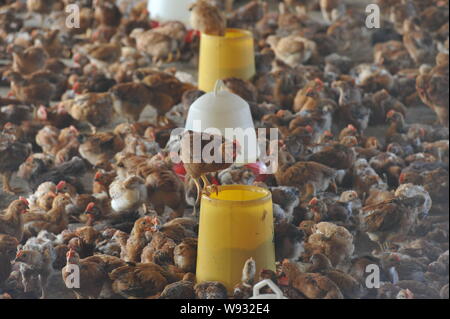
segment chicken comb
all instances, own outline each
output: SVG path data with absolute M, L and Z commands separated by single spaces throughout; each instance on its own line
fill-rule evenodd
M 311 125 L 307 125 L 305 128 L 309 133 L 313 133 L 314 131 L 313 127 Z
M 355 127 L 356 126 L 354 126 L 351 124 L 350 123 L 347 127 L 348 129 L 353 131 L 357 131 Z
M 79 53 L 75 53 L 73 56 L 73 61 L 76 63 L 78 63 L 81 57 L 81 54 Z
M 190 30 L 186 35 L 184 41 L 186 43 L 192 43 L 194 38 L 198 37 L 200 36 L 200 32 L 197 30 Z
M 4 124 L 3 129 L 7 129 L 10 128 L 14 126 L 13 123 L 9 122 L 8 122 Z
M 78 81 L 76 82 L 72 85 L 72 90 L 77 93 L 80 86 L 80 84 Z
M 324 84 L 322 80 L 318 78 L 317 78 L 314 80 L 315 82 L 318 86 L 316 90 L 318 91 L 322 90 L 322 89 L 324 86 Z
M 331 136 L 332 138 L 333 134 L 328 130 L 326 130 L 325 132 L 324 130 L 324 135 L 327 136 Z
M 152 20 L 150 23 L 150 25 L 152 29 L 157 28 L 160 26 L 160 23 L 156 21 Z
M 56 189 L 59 190 L 63 188 L 66 184 L 66 181 L 61 181 L 56 185 Z
M 389 118 L 393 116 L 396 112 L 394 110 L 390 110 L 386 115 L 387 118 Z
M 79 133 L 79 132 L 77 128 L 75 126 L 71 125 L 69 128 L 69 130 L 77 134 Z
M 406 176 L 404 173 L 401 173 L 399 177 L 399 180 L 400 184 L 403 184 Z
M 95 180 L 99 179 L 102 175 L 103 174 L 99 171 L 98 170 L 95 174 L 94 179 Z
M 16 258 L 18 258 L 22 256 L 23 252 L 22 248 L 21 250 L 18 250 L 16 254 Z
M 289 280 L 287 276 L 285 275 L 284 275 L 278 278 L 278 284 L 282 286 L 289 286 Z
M 26 206 L 29 206 L 29 203 L 27 199 L 21 196 L 20 195 L 19 200 L 21 200 L 24 204 L 25 202 Z
M 70 257 L 68 258 L 75 256 L 75 250 L 72 248 L 71 248 L 67 251 L 66 256 L 66 257 Z
M 91 212 L 95 205 L 95 204 L 94 202 L 90 202 L 86 207 L 85 211 L 90 212 Z
M 309 205 L 317 205 L 318 201 L 319 200 L 315 197 L 311 199 L 309 203 Z

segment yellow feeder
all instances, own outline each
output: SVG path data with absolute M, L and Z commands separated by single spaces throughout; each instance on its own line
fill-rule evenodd
M 261 269 L 268 269 L 275 270 L 275 256 L 273 238 L 274 231 L 271 192 L 265 189 L 253 186 L 242 185 L 219 186 L 219 194 L 203 195 L 201 203 L 196 274 L 198 282 L 209 281 L 218 281 L 223 283 L 231 294 L 235 285 L 241 281 L 243 267 L 247 259 L 251 257 L 255 260 L 258 274 Z
M 216 36 L 201 33 L 200 49 L 199 74 L 198 86 L 202 91 L 209 92 L 213 90 L 217 80 L 229 77 L 235 77 L 247 80 L 251 78 L 255 73 L 254 43 L 252 33 L 248 31 L 239 29 L 227 29 L 225 36 Z

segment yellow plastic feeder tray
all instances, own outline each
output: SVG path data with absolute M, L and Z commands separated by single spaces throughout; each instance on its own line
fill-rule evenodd
M 235 285 L 241 281 L 243 267 L 247 259 L 251 257 L 255 260 L 258 274 L 261 269 L 268 269 L 275 270 L 275 256 L 273 239 L 274 231 L 271 192 L 265 189 L 253 186 L 241 185 L 219 186 L 219 194 L 213 193 L 208 196 L 203 194 L 201 202 L 196 275 L 198 282 L 209 281 L 218 281 L 224 284 L 231 295 Z
M 218 36 L 201 34 L 199 68 L 199 77 L 198 84 L 200 89 L 206 92 L 212 91 L 217 80 L 229 77 L 235 77 L 247 80 L 251 78 L 255 73 L 255 64 L 253 36 L 251 32 L 239 29 L 227 29 L 225 36 Z

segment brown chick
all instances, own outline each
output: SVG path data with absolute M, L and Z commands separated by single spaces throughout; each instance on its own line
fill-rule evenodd
M 121 56 L 121 49 L 120 45 L 113 43 L 102 43 L 98 44 L 88 45 L 86 49 L 86 54 L 91 64 L 104 73 L 108 75 L 108 67 L 115 62 L 118 61 Z
M 308 268 L 308 272 L 313 273 L 319 273 L 326 276 L 334 282 L 338 287 L 342 293 L 345 298 L 353 299 L 357 299 L 361 297 L 363 292 L 362 285 L 355 279 L 350 275 L 342 271 L 333 268 L 329 259 L 325 255 L 321 254 L 316 254 L 311 257 L 310 262 L 313 264 Z
M 0 217 L 0 233 L 3 234 L 9 235 L 16 238 L 19 241 L 21 241 L 23 236 L 23 229 L 24 225 L 23 214 L 27 213 L 29 205 L 27 200 L 21 197 L 20 199 L 12 201 L 9 205 L 5 212 Z
M 198 0 L 190 6 L 191 16 L 190 21 L 193 29 L 197 30 L 205 34 L 219 36 L 224 36 L 226 31 L 226 20 L 217 7 L 211 5 L 205 0 Z
M 317 253 L 321 253 L 327 256 L 330 260 L 333 266 L 341 265 L 347 262 L 352 255 L 354 251 L 353 237 L 349 231 L 344 227 L 335 225 L 335 224 L 327 222 L 321 222 L 314 226 L 314 233 L 308 237 L 308 241 L 305 245 L 305 256 L 311 256 Z
M 37 13 L 41 15 L 41 26 L 43 26 L 45 20 L 45 16 L 51 13 L 55 0 L 27 0 L 26 3 L 28 12 L 31 13 Z
M 62 277 L 64 281 L 68 280 L 68 276 L 72 274 L 73 270 L 67 267 L 70 265 L 75 265 L 79 267 L 80 283 L 79 288 L 71 288 L 78 299 L 93 298 L 98 298 L 105 283 L 109 280 L 107 272 L 103 269 L 102 265 L 96 262 L 80 259 L 79 255 L 71 248 L 66 255 L 67 262 L 65 267 L 62 270 Z
M 107 0 L 94 0 L 93 4 L 95 9 L 95 14 L 94 12 L 96 22 L 101 25 L 112 27 L 118 27 L 121 22 L 122 14 L 120 10 L 115 3 L 115 1 Z
M 152 92 L 144 84 L 138 83 L 131 83 L 121 83 L 116 85 L 110 89 L 111 94 L 112 92 L 113 105 L 115 112 L 125 118 L 130 122 L 137 122 L 142 112 L 147 105 L 149 105 L 152 100 Z
M 360 224 L 361 230 L 367 232 L 371 240 L 380 244 L 383 251 L 386 248 L 390 241 L 396 241 L 403 238 L 417 222 L 417 210 L 413 209 L 423 204 L 425 200 L 423 196 L 418 195 L 410 198 L 395 198 L 375 205 L 363 207 L 362 213 L 360 217 Z
M 167 284 L 177 281 L 175 276 L 160 266 L 153 263 L 142 263 L 138 264 L 130 263 L 129 265 L 117 268 L 109 275 L 112 281 L 112 285 L 114 292 L 126 298 L 143 298 L 153 296 L 163 291 Z
M 153 223 L 151 218 L 148 216 L 140 218 L 134 223 L 134 226 L 126 244 L 126 256 L 125 261 L 130 262 L 139 262 L 141 258 L 142 251 L 146 245 L 147 245 L 148 241 L 145 235 L 146 232 L 151 230 L 151 227 L 153 227 Z
M 22 47 L 17 45 L 13 45 L 10 49 L 12 51 L 13 61 L 13 65 L 12 69 L 17 72 L 23 75 L 28 75 L 33 73 L 44 68 L 46 62 L 49 57 L 48 55 L 42 47 L 33 46 L 26 49 Z
M 108 172 L 98 170 L 95 174 L 93 182 L 93 194 L 108 193 L 109 187 L 111 183 L 112 183 L 117 176 L 117 175 L 115 171 Z
M 222 137 L 203 133 L 199 133 L 191 131 L 186 131 L 181 138 L 181 159 L 188 175 L 190 175 L 195 181 L 197 188 L 197 201 L 200 199 L 201 189 L 198 179 L 201 178 L 204 183 L 205 187 L 207 187 L 211 185 L 205 176 L 205 174 L 222 170 L 230 167 L 232 163 L 230 160 L 234 160 L 236 158 L 238 145 L 234 142 L 227 141 Z M 201 151 L 207 145 L 212 146 L 211 143 L 215 144 L 213 145 L 212 150 L 220 152 L 220 161 L 216 162 L 217 156 L 214 156 L 212 162 L 208 163 L 202 158 L 202 154 L 195 154 L 194 149 L 194 139 L 201 142 Z
M 49 211 L 44 214 L 34 213 L 30 213 L 25 216 L 24 221 L 24 230 L 27 237 L 35 236 L 42 230 L 46 230 L 55 234 L 58 234 L 68 227 L 68 216 L 66 210 L 66 206 L 70 204 L 71 202 L 70 198 L 64 194 L 60 194 L 56 196 L 53 202 L 52 207 Z
M 194 288 L 194 282 L 187 280 L 181 280 L 183 281 L 178 281 L 173 283 L 166 286 L 159 297 L 159 299 L 195 299 L 196 296 Z
M 196 222 L 189 218 L 179 218 L 173 219 L 165 224 L 161 225 L 157 217 L 153 217 L 153 226 L 152 230 L 154 233 L 161 232 L 169 238 L 173 240 L 177 243 L 179 243 L 185 238 L 193 237 L 193 238 L 197 237 L 196 230 Z
M 302 273 L 296 264 L 285 260 L 282 265 L 282 272 L 286 275 L 290 285 L 298 290 L 310 299 L 343 299 L 342 293 L 337 285 L 332 280 L 327 277 L 317 273 Z
M 162 215 L 166 206 L 170 207 L 173 210 L 172 217 L 182 217 L 184 213 L 185 203 L 185 197 L 184 184 L 172 170 L 156 170 L 146 176 L 145 183 L 147 190 L 147 201 L 152 204 L 158 215 Z
M 11 84 L 11 89 L 13 94 L 21 101 L 28 104 L 39 105 L 43 105 L 48 106 L 50 102 L 55 91 L 55 86 L 51 82 L 46 79 L 44 79 L 38 74 L 34 73 L 27 76 L 22 76 L 20 73 L 13 71 L 5 73 L 5 75 L 9 80 Z
M 404 21 L 403 31 L 403 42 L 405 47 L 416 64 L 431 63 L 436 55 L 436 46 L 433 39 L 429 33 L 421 28 L 418 21 L 413 18 L 409 18 Z
M 80 121 L 87 122 L 87 123 L 95 135 L 97 127 L 106 126 L 111 122 L 113 117 L 113 101 L 111 95 L 108 93 L 86 93 L 78 95 L 72 100 L 68 100 L 61 102 L 63 107 L 75 120 Z
M 180 55 L 179 46 L 176 39 L 169 36 L 163 33 L 158 32 L 158 28 L 145 31 L 142 29 L 136 29 L 131 32 L 130 37 L 136 40 L 136 49 L 139 51 L 152 58 L 153 63 L 158 65 L 164 62 L 172 62 L 179 59 Z
M 15 257 L 16 252 L 19 241 L 14 237 L 5 234 L 1 234 L 0 237 L 0 287 L 2 287 L 5 281 L 9 278 L 12 268 L 11 262 Z
M 173 259 L 173 252 L 176 245 L 175 241 L 168 237 L 162 232 L 157 232 L 152 234 L 150 243 L 146 246 L 144 248 L 141 255 L 141 262 L 145 263 L 152 262 L 159 264 L 156 260 L 155 256 L 157 252 L 161 252 L 161 254 L 169 257 L 169 259 Z M 169 261 L 173 263 L 173 260 Z
M 303 251 L 303 241 L 305 237 L 305 233 L 294 225 L 283 220 L 282 222 L 275 224 L 274 231 L 274 238 L 275 246 L 276 260 L 280 261 L 286 258 L 291 259 L 295 259 L 299 257 Z
M 336 176 L 336 171 L 329 167 L 319 163 L 310 161 L 304 162 L 295 162 L 287 152 L 282 150 L 279 155 L 279 165 L 277 170 L 274 175 L 278 185 L 299 187 L 300 189 L 304 188 L 306 184 L 310 183 L 314 184 L 316 191 L 326 191 L 330 185 L 335 189 L 336 188 L 334 180 Z
M 277 58 L 293 68 L 310 60 L 313 56 L 317 54 L 317 47 L 315 42 L 298 35 L 290 35 L 285 37 L 281 37 L 272 35 L 267 38 L 267 42 L 271 47 L 275 53 Z
M 32 275 L 37 274 L 39 279 L 39 286 L 41 290 L 41 294 L 40 298 L 45 300 L 47 292 L 47 287 L 48 279 L 52 272 L 52 260 L 51 254 L 48 248 L 41 251 L 33 250 L 18 250 L 16 257 L 15 262 L 20 263 L 26 264 L 28 269 L 21 269 L 21 273 L 24 281 L 28 280 L 27 279 L 27 275 L 25 273 Z
M 195 273 L 197 253 L 197 238 L 185 238 L 181 243 L 176 246 L 173 253 L 174 255 L 174 262 L 176 266 L 185 272 L 190 272 Z
M 235 10 L 230 17 L 228 21 L 228 26 L 235 28 L 239 28 L 248 29 L 254 26 L 257 22 L 261 20 L 268 11 L 269 6 L 267 2 L 257 0 L 253 0 L 243 5 Z
M 10 180 L 13 172 L 17 171 L 22 163 L 27 159 L 31 152 L 31 144 L 25 144 L 16 140 L 16 137 L 10 134 L 0 133 L 0 174 L 2 177 L 3 190 L 5 193 L 14 194 L 22 191 L 18 188 L 12 188 L 10 184 Z
M 195 287 L 194 287 L 196 295 L 198 299 L 227 299 L 228 294 L 227 291 L 226 287 L 221 283 L 216 281 L 206 281 L 195 285 Z
M 238 78 L 230 77 L 232 78 L 227 78 L 223 79 L 223 81 L 226 87 L 230 92 L 240 96 L 242 98 L 248 102 L 257 102 L 257 90 L 255 87 L 250 81 L 246 81 Z
M 355 155 L 354 150 L 344 145 L 335 142 L 332 146 L 325 146 L 322 150 L 311 155 L 308 159 L 310 161 L 316 162 L 338 170 L 343 169 L 348 169 L 352 167 L 355 160 Z
M 101 132 L 89 136 L 81 135 L 81 144 L 79 147 L 79 152 L 82 157 L 87 160 L 90 164 L 94 166 L 103 162 L 108 161 L 113 158 L 116 153 L 122 150 L 124 146 L 123 141 L 120 137 L 113 133 L 109 132 Z
M 441 125 L 448 127 L 449 121 L 448 113 L 449 111 L 449 66 L 449 58 L 448 54 L 439 54 L 436 58 L 436 66 L 430 70 L 425 67 L 421 67 L 421 73 L 416 80 L 416 88 L 422 101 L 432 109 L 436 114 Z

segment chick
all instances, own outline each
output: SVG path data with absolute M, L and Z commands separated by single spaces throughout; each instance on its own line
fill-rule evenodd
M 317 52 L 317 47 L 315 42 L 298 35 L 290 35 L 285 37 L 271 36 L 268 37 L 267 42 L 271 47 L 275 53 L 277 58 L 293 68 L 301 64 L 306 62 L 312 58 Z
M 144 109 L 149 103 L 152 97 L 149 89 L 145 85 L 138 83 L 121 83 L 112 87 L 110 90 L 112 94 L 113 104 L 114 109 L 116 113 L 126 118 L 130 122 L 137 122 L 141 114 Z
M 151 57 L 154 64 L 160 64 L 165 61 L 166 62 L 171 62 L 178 59 L 180 55 L 180 52 L 178 48 L 178 44 L 176 39 L 162 33 L 158 32 L 158 29 L 153 29 L 145 31 L 141 29 L 134 29 L 130 35 L 130 37 L 136 39 L 136 48 L 140 51 Z
M 308 268 L 308 272 L 314 273 L 318 273 L 322 274 L 326 276 L 330 279 L 338 286 L 342 293 L 345 298 L 354 299 L 359 299 L 363 293 L 363 289 L 361 284 L 355 279 L 350 275 L 342 271 L 333 268 L 329 259 L 325 255 L 321 254 L 316 254 L 311 257 L 310 262 L 313 264 Z
M 305 245 L 305 254 L 311 256 L 316 253 L 321 253 L 328 257 L 334 267 L 339 265 L 341 266 L 348 262 L 354 251 L 353 237 L 349 231 L 345 228 L 328 222 L 322 222 L 314 226 L 315 232 L 308 238 L 308 242 Z
M 206 281 L 195 285 L 195 287 L 194 287 L 196 295 L 198 299 L 227 299 L 228 294 L 226 288 L 222 283 L 214 281 Z
M 185 238 L 182 242 L 175 247 L 174 252 L 174 264 L 179 268 L 185 272 L 190 272 L 195 273 L 197 253 L 197 239 L 193 238 Z
M 193 28 L 203 33 L 210 35 L 221 36 L 225 36 L 226 28 L 226 21 L 224 17 L 217 7 L 211 5 L 205 0 L 198 0 L 190 6 L 191 16 L 190 21 Z
M 330 279 L 318 273 L 302 273 L 296 264 L 295 264 L 286 260 L 282 264 L 282 271 L 284 275 L 286 275 L 290 285 L 304 294 L 307 298 L 314 299 L 343 299 L 342 293 L 336 284 Z
M 46 299 L 47 287 L 48 279 L 52 271 L 51 252 L 47 249 L 41 252 L 33 250 L 19 250 L 16 256 L 15 262 L 25 264 L 25 267 L 21 267 L 21 271 L 24 282 L 31 276 L 36 275 L 39 279 L 39 285 L 41 289 L 41 294 L 40 299 Z
M 449 69 L 448 54 L 439 54 L 436 58 L 437 65 L 431 70 L 426 67 L 420 67 L 420 74 L 416 80 L 416 88 L 422 101 L 432 109 L 436 114 L 441 125 L 448 127 L 449 117 L 448 119 L 449 99 L 448 81 L 449 75 Z
M 143 204 L 144 204 L 147 198 L 147 190 L 145 185 L 145 181 L 140 177 L 136 176 L 130 176 L 122 180 L 118 178 L 113 182 L 111 184 L 109 188 L 109 194 L 111 198 L 111 206 L 114 211 L 118 213 L 132 212 L 139 208 Z

